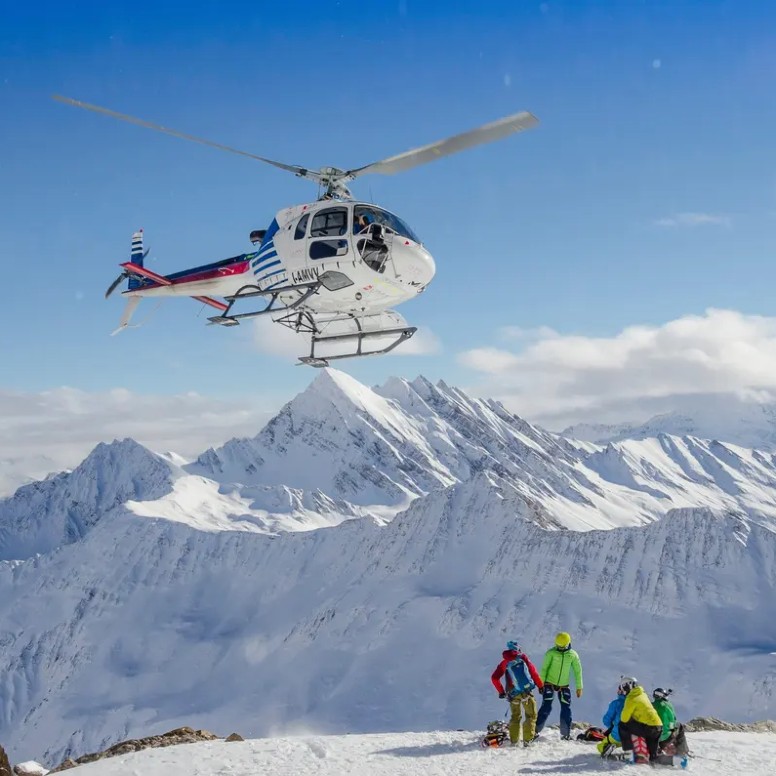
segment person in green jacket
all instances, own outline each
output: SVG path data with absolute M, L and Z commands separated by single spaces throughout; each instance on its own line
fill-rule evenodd
M 556 692 L 560 701 L 560 730 L 562 739 L 570 740 L 572 723 L 571 704 L 570 673 L 573 669 L 577 698 L 581 697 L 583 688 L 582 671 L 581 663 L 577 652 L 571 648 L 571 636 L 565 632 L 557 633 L 554 646 L 545 653 L 543 663 L 539 673 L 544 684 L 543 701 L 538 713 L 536 725 L 536 736 L 541 732 L 551 712 Z
M 675 711 L 668 698 L 672 693 L 671 689 L 666 690 L 659 687 L 653 691 L 652 704 L 662 722 L 662 730 L 659 742 L 660 751 L 670 755 L 686 756 L 689 751 L 686 740 L 684 725 L 677 723 Z

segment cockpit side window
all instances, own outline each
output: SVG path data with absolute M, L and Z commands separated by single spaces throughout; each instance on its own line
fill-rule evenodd
M 312 222 L 310 236 L 315 237 L 338 236 L 344 235 L 347 230 L 347 226 L 348 212 L 346 207 L 336 207 L 320 211 L 314 215 Z
M 354 209 L 354 218 L 353 233 L 358 234 L 367 228 L 370 224 L 375 223 L 380 224 L 399 235 L 410 239 L 420 244 L 420 240 L 405 222 L 393 214 L 373 206 L 356 205 Z
M 299 221 L 296 228 L 294 235 L 294 239 L 297 240 L 301 239 L 305 236 L 310 213 L 306 213 Z

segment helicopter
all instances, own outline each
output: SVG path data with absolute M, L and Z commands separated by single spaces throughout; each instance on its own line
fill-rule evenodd
M 523 111 L 448 138 L 364 166 L 345 170 L 331 166 L 314 169 L 279 162 L 86 102 L 55 94 L 57 101 L 272 165 L 319 185 L 317 201 L 280 209 L 266 229 L 252 230 L 249 238 L 256 250 L 163 276 L 145 266 L 144 231 L 133 233 L 129 261 L 120 264 L 122 271 L 105 292 L 107 299 L 125 279 L 128 284 L 121 294 L 129 299 L 115 334 L 129 327 L 132 317 L 142 298 L 187 296 L 214 309 L 216 313 L 208 318 L 209 324 L 231 327 L 250 317 L 269 316 L 273 322 L 310 337 L 310 353 L 299 357 L 299 363 L 322 368 L 334 360 L 388 353 L 413 336 L 418 328 L 408 325 L 404 317 L 392 308 L 417 296 L 426 289 L 436 274 L 436 262 L 419 237 L 403 219 L 386 209 L 354 198 L 346 184 L 365 174 L 395 174 L 478 145 L 498 140 L 539 124 L 534 114 Z M 243 309 L 246 302 L 259 309 Z

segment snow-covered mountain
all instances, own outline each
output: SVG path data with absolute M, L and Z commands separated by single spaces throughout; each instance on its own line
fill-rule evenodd
M 776 517 L 773 488 L 776 483 L 776 458 L 722 443 L 660 435 L 656 441 L 623 442 L 604 447 L 574 443 L 527 423 L 495 401 L 475 399 L 443 383 L 433 385 L 422 377 L 410 382 L 394 378 L 372 391 L 343 373 L 325 369 L 307 390 L 294 399 L 254 438 L 233 440 L 217 450 L 208 450 L 186 471 L 221 483 L 221 489 L 277 483 L 307 491 L 318 488 L 331 498 L 350 505 L 351 513 L 388 514 L 406 506 L 412 499 L 469 479 L 481 471 L 492 471 L 512 481 L 521 492 L 544 505 L 549 525 L 577 530 L 643 524 L 659 517 L 672 508 L 702 506 L 738 510 L 761 519 Z
M 627 439 L 643 439 L 665 434 L 676 436 L 689 436 L 720 441 L 745 447 L 776 452 L 776 403 L 759 401 L 752 397 L 743 397 L 732 394 L 704 394 L 674 398 L 675 409 L 654 416 L 642 423 L 597 424 L 581 423 L 568 427 L 561 432 L 561 436 L 599 443 L 621 441 Z
M 325 371 L 255 437 L 209 450 L 192 463 L 153 454 L 130 440 L 99 446 L 74 472 L 23 488 L 0 504 L 0 618 L 0 739 L 16 760 L 43 759 L 50 764 L 71 752 L 94 751 L 120 739 L 188 724 L 258 736 L 304 724 L 330 732 L 479 727 L 503 712 L 488 679 L 506 638 L 518 638 L 537 662 L 559 628 L 571 631 L 585 667 L 585 695 L 574 706 L 578 718 L 598 719 L 622 672 L 675 688 L 679 712 L 747 719 L 776 715 L 776 465 L 772 456 L 722 443 L 668 436 L 605 446 L 571 442 L 533 427 L 494 402 L 475 400 L 440 382 L 393 380 L 373 391 L 338 372 Z

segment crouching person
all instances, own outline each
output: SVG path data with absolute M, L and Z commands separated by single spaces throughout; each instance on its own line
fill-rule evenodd
M 625 694 L 625 699 L 620 718 L 619 731 L 622 747 L 625 752 L 633 751 L 633 760 L 637 763 L 655 762 L 658 756 L 658 747 L 663 728 L 662 721 L 644 690 L 633 677 L 624 677 L 621 681 L 621 687 Z
M 659 743 L 659 752 L 670 756 L 677 755 L 685 758 L 690 752 L 687 744 L 684 725 L 677 722 L 675 711 L 668 698 L 672 693 L 671 689 L 666 690 L 659 687 L 653 691 L 653 699 L 652 703 L 662 722 L 662 731 Z
M 617 689 L 617 695 L 615 699 L 611 701 L 602 719 L 606 731 L 604 739 L 596 746 L 602 757 L 607 757 L 611 755 L 614 749 L 621 746 L 621 742 L 619 738 L 619 727 L 621 714 L 625 703 L 625 692 L 620 684 Z

